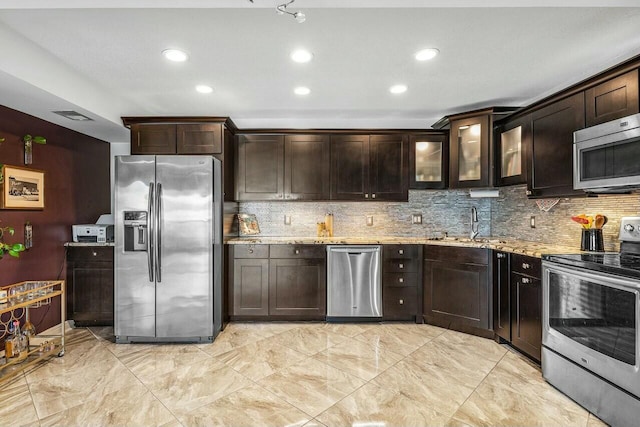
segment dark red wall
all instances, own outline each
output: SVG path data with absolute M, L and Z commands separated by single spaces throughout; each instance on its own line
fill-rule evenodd
M 40 211 L 10 210 L 0 210 L 0 227 L 13 226 L 16 231 L 15 236 L 5 238 L 6 242 L 24 241 L 23 225 L 28 220 L 33 224 L 33 248 L 21 253 L 19 260 L 7 255 L 0 261 L 0 286 L 27 280 L 53 280 L 67 277 L 64 269 L 65 257 L 64 243 L 71 241 L 71 224 L 95 223 L 99 215 L 110 211 L 110 152 L 108 143 L 5 107 L 0 106 L 0 136 L 6 139 L 0 145 L 0 163 L 25 167 L 24 161 L 22 137 L 26 134 L 42 136 L 47 139 L 46 145 L 33 144 L 33 163 L 27 167 L 45 171 L 45 209 Z M 59 322 L 59 304 L 31 311 L 32 321 L 40 331 Z

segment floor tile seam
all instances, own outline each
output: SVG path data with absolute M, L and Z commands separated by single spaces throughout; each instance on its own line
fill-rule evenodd
M 31 388 L 29 383 L 26 379 L 26 374 L 22 371 L 19 376 L 22 376 L 27 387 L 27 390 L 33 406 L 34 411 L 36 415 L 36 419 L 38 420 L 38 424 L 41 418 L 38 414 L 37 407 L 36 407 L 34 398 L 32 393 L 31 392 Z M 19 387 L 17 384 L 16 386 L 11 388 L 17 388 Z

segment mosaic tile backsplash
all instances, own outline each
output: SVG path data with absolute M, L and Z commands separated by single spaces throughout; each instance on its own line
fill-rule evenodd
M 438 237 L 445 231 L 451 236 L 468 236 L 470 228 L 471 207 L 477 207 L 479 223 L 479 236 L 494 236 L 514 238 L 530 241 L 580 247 L 581 226 L 571 221 L 570 216 L 582 213 L 593 215 L 600 213 L 608 216 L 609 222 L 604 228 L 605 250 L 617 250 L 619 222 L 622 216 L 640 216 L 640 198 L 639 194 L 567 199 L 562 199 L 548 212 L 541 211 L 534 200 L 527 199 L 524 186 L 499 188 L 499 198 L 470 198 L 467 190 L 410 190 L 408 202 L 240 202 L 238 211 L 257 215 L 262 236 L 313 237 L 316 233 L 316 224 L 323 221 L 326 213 L 334 213 L 334 235 L 342 237 L 385 236 Z M 422 214 L 422 224 L 411 224 L 412 214 Z M 366 226 L 366 216 L 373 216 L 373 226 Z M 535 216 L 536 229 L 530 227 L 530 216 Z M 291 225 L 284 225 L 285 215 L 291 216 Z

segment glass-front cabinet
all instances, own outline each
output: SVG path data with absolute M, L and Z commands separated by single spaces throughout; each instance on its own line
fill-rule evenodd
M 489 172 L 490 166 L 489 150 L 490 140 L 490 134 L 489 130 L 490 118 L 489 113 L 451 121 L 450 146 L 450 188 L 486 187 L 491 185 Z
M 495 186 L 501 186 L 526 183 L 526 140 L 528 133 L 528 121 L 523 119 L 508 123 L 503 126 L 497 127 L 495 138 L 496 147 L 495 152 L 495 169 L 496 167 Z
M 446 133 L 430 133 L 410 135 L 410 189 L 440 189 L 447 188 L 448 174 L 448 143 Z

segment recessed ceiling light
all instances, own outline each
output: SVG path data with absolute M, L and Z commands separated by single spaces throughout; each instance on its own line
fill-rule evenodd
M 53 111 L 53 113 L 60 115 L 71 120 L 78 121 L 92 121 L 94 120 L 82 114 L 72 110 L 69 111 Z
M 294 62 L 301 63 L 305 63 L 309 62 L 313 59 L 313 55 L 312 53 L 308 51 L 303 49 L 293 51 L 290 55 L 290 57 Z
M 294 89 L 294 93 L 298 95 L 307 95 L 311 92 L 309 88 L 301 86 L 302 87 L 297 87 Z
M 435 57 L 439 52 L 439 50 L 435 48 L 429 48 L 418 51 L 415 55 L 415 59 L 419 61 L 424 61 L 429 60 Z
M 401 84 L 397 84 L 390 87 L 389 91 L 393 94 L 400 94 L 406 92 L 408 88 L 406 85 Z
M 177 49 L 166 49 L 162 51 L 163 56 L 167 59 L 174 62 L 183 62 L 187 60 L 189 55 L 185 52 Z
M 195 88 L 199 93 L 208 94 L 212 92 L 213 92 L 213 88 L 207 85 L 197 85 Z

